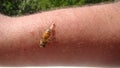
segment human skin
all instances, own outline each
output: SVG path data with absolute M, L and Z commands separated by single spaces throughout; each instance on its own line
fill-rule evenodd
M 50 11 L 34 14 L 25 16 L 17 17 L 9 17 L 2 15 L 0 15 L 0 66 L 60 66 L 58 65 L 67 66 L 119 66 L 120 64 L 120 15 L 120 11 L 119 6 L 120 8 L 120 2 L 116 3 L 108 4 L 101 5 L 91 6 L 89 6 L 74 8 L 69 8 Z M 39 45 L 40 40 L 45 30 L 49 28 L 52 23 L 55 23 L 55 35 L 56 39 L 54 40 L 50 40 L 46 46 L 45 48 L 40 48 Z

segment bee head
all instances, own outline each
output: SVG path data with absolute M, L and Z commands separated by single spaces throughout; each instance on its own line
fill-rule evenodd
M 44 48 L 47 43 L 48 42 L 42 41 L 40 41 L 40 47 Z
M 43 48 L 45 47 L 45 44 L 40 44 L 40 47 Z

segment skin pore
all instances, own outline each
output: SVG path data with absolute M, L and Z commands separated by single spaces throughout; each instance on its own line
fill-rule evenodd
M 109 4 L 93 6 L 80 7 L 76 8 L 72 8 L 62 9 L 44 12 L 26 16 L 16 17 L 9 17 L 2 15 L 0 15 L 0 65 L 3 66 L 47 66 L 47 65 L 51 66 L 55 65 L 76 66 L 108 66 L 120 65 L 120 54 L 119 56 L 120 49 L 120 11 L 119 6 L 120 8 L 120 2 L 117 3 Z M 51 24 L 51 23 L 55 23 L 56 26 L 55 29 L 56 34 L 55 35 L 56 39 L 54 40 L 49 41 L 49 42 L 45 48 L 40 48 L 39 45 L 40 39 L 45 30 L 48 29 Z

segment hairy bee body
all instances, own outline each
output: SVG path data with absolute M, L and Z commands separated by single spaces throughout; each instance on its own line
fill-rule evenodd
M 44 32 L 40 41 L 40 47 L 45 47 L 49 40 L 52 34 L 53 30 L 54 24 L 52 24 L 51 27 Z

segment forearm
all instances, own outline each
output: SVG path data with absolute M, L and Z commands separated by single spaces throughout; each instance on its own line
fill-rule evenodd
M 111 64 L 115 65 L 116 63 L 120 63 L 119 59 L 120 59 L 119 51 L 120 49 L 119 43 L 120 38 L 119 33 L 120 27 L 119 29 L 120 19 L 119 21 L 120 15 L 120 11 L 119 7 L 113 4 L 108 4 L 110 5 L 105 5 L 89 7 L 75 8 L 64 9 L 46 12 L 41 13 L 28 16 L 14 18 L 13 17 L 11 22 L 5 23 L 3 23 L 7 26 L 1 27 L 1 35 L 3 35 L 0 40 L 1 45 L 0 46 L 0 55 L 1 53 L 0 60 L 0 64 L 6 65 L 10 65 L 14 64 L 19 65 L 44 65 L 49 63 L 53 64 L 57 64 L 62 63 L 63 66 L 64 62 L 67 66 L 73 63 L 76 63 L 72 65 L 79 65 L 79 63 L 84 64 L 89 63 L 89 65 L 104 65 Z M 54 22 L 56 26 L 55 29 L 56 33 L 55 38 L 56 36 L 55 42 L 51 42 L 44 48 L 40 48 L 39 45 L 39 41 L 42 35 L 42 34 L 49 26 L 49 25 Z M 11 64 L 8 62 L 10 60 Z M 3 26 L 3 25 L 4 24 L 0 25 Z M 50 62 L 52 61 L 53 63 Z M 73 62 L 68 62 L 71 61 Z

